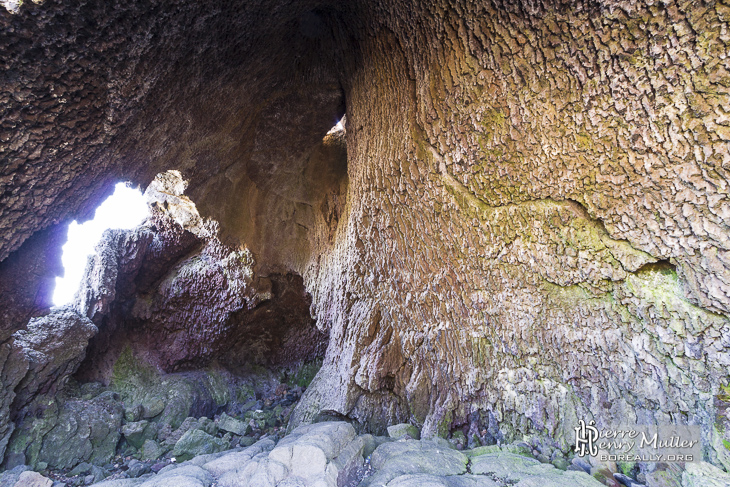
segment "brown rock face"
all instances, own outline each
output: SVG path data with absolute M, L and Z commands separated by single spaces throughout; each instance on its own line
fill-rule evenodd
M 7 340 L 12 333 L 25 326 L 30 318 L 48 311 L 51 305 L 52 293 L 55 286 L 55 277 L 63 273 L 61 258 L 61 248 L 66 238 L 67 229 L 62 225 L 56 225 L 45 230 L 37 232 L 8 258 L 0 262 L 0 342 Z
M 227 247 L 218 240 L 214 223 L 203 221 L 190 201 L 182 195 L 179 174 L 159 176 L 146 194 L 154 206 L 152 217 L 138 229 L 108 231 L 97 248 L 97 252 L 87 266 L 83 285 L 76 297 L 74 307 L 98 324 L 101 332 L 91 341 L 86 360 L 76 376 L 83 380 L 109 382 L 113 367 L 123 350 L 129 347 L 135 357 L 165 372 L 205 367 L 214 362 L 233 370 L 254 364 L 275 368 L 295 366 L 323 356 L 328 336 L 317 329 L 309 312 L 311 297 L 305 292 L 302 277 L 291 274 L 256 275 L 252 254 L 248 249 Z
M 497 422 L 504 437 L 536 432 L 557 437 L 567 446 L 577 419 L 595 418 L 599 424 L 672 422 L 703 424 L 707 457 L 724 463 L 715 397 L 730 380 L 730 145 L 729 7 L 721 2 L 547 1 L 543 2 L 399 1 L 229 3 L 180 1 L 169 3 L 23 6 L 17 14 L 0 13 L 1 123 L 0 258 L 8 256 L 35 232 L 90 209 L 116 176 L 147 184 L 161 170 L 179 169 L 190 182 L 188 192 L 204 216 L 220 221 L 223 246 L 250 248 L 254 294 L 279 291 L 299 309 L 309 305 L 294 273 L 301 275 L 319 328 L 330 334 L 326 360 L 295 415 L 295 421 L 309 421 L 324 409 L 357 419 L 376 432 L 388 424 L 410 420 L 432 435 L 461 429 L 472 436 Z M 164 368 L 229 356 L 244 344 L 225 324 L 257 299 L 246 291 L 225 294 L 231 283 L 248 278 L 226 275 L 225 255 L 208 248 L 174 262 L 175 274 L 153 273 L 130 287 L 130 314 L 155 323 L 151 330 L 125 331 L 125 338 L 164 336 L 172 345 L 154 357 Z M 205 344 L 189 343 L 191 335 L 177 326 L 196 309 L 217 323 Z M 346 161 L 341 135 L 323 136 L 347 107 Z M 206 276 L 219 304 L 214 304 L 195 276 Z M 240 329 L 263 330 L 263 311 Z M 207 345 L 223 340 L 236 346 L 229 351 Z M 284 317 L 281 330 L 297 330 Z

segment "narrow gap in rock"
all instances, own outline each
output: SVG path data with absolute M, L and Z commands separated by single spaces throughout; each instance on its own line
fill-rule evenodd
M 636 273 L 645 272 L 659 272 L 665 274 L 676 274 L 676 266 L 667 259 L 663 259 L 652 263 L 645 264 L 638 269 L 637 269 Z
M 149 214 L 148 210 L 141 192 L 131 187 L 126 183 L 121 182 L 116 184 L 114 193 L 105 200 L 97 209 L 93 219 L 83 223 L 71 222 L 68 227 L 68 241 L 64 244 L 62 259 L 64 270 L 64 276 L 56 278 L 56 284 L 53 296 L 54 305 L 59 306 L 69 303 L 78 289 L 82 278 L 88 257 L 94 252 L 94 248 L 100 240 L 104 231 L 111 229 L 131 229 L 140 224 Z

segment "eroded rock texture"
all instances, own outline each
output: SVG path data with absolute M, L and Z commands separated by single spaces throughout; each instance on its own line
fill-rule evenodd
M 186 186 L 178 173 L 173 171 L 159 176 L 145 193 L 153 208 L 152 216 L 144 225 L 129 231 L 109 231 L 98 246 L 96 255 L 89 262 L 83 284 L 75 303 L 78 312 L 86 315 L 100 326 L 100 333 L 91 343 L 87 360 L 79 374 L 81 379 L 109 382 L 112 369 L 122 351 L 129 346 L 137 358 L 165 372 L 203 367 L 215 362 L 233 369 L 246 364 L 256 364 L 274 367 L 289 367 L 311 361 L 323 355 L 327 336 L 316 328 L 309 312 L 310 298 L 304 288 L 302 278 L 293 274 L 257 275 L 254 270 L 254 260 L 248 248 L 231 248 L 221 243 L 217 236 L 217 224 L 201 218 L 192 202 L 182 194 Z
M 728 379 L 729 346 L 728 187 L 728 7 L 722 3 L 522 2 L 423 2 L 411 8 L 390 1 L 365 10 L 370 35 L 360 43 L 361 61 L 348 70 L 347 113 L 349 222 L 335 245 L 306 276 L 321 326 L 330 327 L 331 345 L 317 384 L 307 392 L 313 407 L 299 406 L 303 420 L 324 407 L 379 425 L 410 419 L 432 434 L 454 428 L 481 435 L 493 414 L 504 433 L 547 432 L 569 443 L 576 418 L 595 417 L 598 422 L 689 422 L 703 424 L 708 439 L 714 416 L 713 396 Z
M 60 308 L 43 317 L 30 320 L 25 329 L 15 332 L 10 340 L 0 345 L 0 383 L 3 393 L 0 398 L 0 457 L 4 456 L 6 448 L 17 423 L 21 422 L 27 417 L 32 417 L 50 404 L 55 406 L 54 395 L 61 391 L 69 378 L 77 369 L 84 358 L 89 339 L 97 333 L 97 328 L 91 321 L 68 308 Z M 72 425 L 66 424 L 68 430 Z M 58 414 L 58 406 L 54 413 Z
M 310 421 L 323 410 L 357 419 L 373 432 L 406 420 L 422 426 L 424 436 L 458 430 L 486 442 L 534 432 L 559 438 L 566 449 L 578 417 L 604 423 L 689 422 L 703 425 L 707 458 L 727 465 L 716 397 L 728 382 L 730 331 L 729 73 L 730 9 L 726 2 L 523 1 L 356 1 L 344 6 L 331 2 L 179 2 L 80 5 L 23 5 L 17 14 L 0 13 L 0 53 L 4 68 L 0 96 L 3 156 L 0 257 L 9 256 L 29 235 L 64 218 L 89 211 L 115 176 L 146 183 L 160 170 L 180 169 L 203 216 L 218 220 L 224 247 L 250 249 L 252 276 L 226 274 L 226 259 L 250 258 L 176 236 L 177 245 L 203 248 L 148 275 L 114 284 L 114 299 L 103 293 L 89 297 L 99 317 L 115 315 L 113 301 L 150 328 L 130 327 L 123 335 L 134 344 L 164 336 L 170 347 L 153 353 L 163 369 L 230 355 L 211 344 L 228 333 L 225 323 L 257 299 L 242 288 L 256 275 L 262 293 L 298 286 L 289 272 L 301 275 L 320 329 L 330 334 L 326 361 L 295 415 L 295 422 Z M 99 267 L 99 277 L 125 266 L 143 268 L 144 245 L 154 249 L 154 231 L 110 239 L 110 262 Z M 179 313 L 210 318 L 206 343 L 190 343 L 191 332 L 177 327 Z M 212 282 L 221 305 L 186 310 L 180 299 L 206 299 L 200 276 Z M 347 103 L 346 160 L 342 134 L 325 135 Z M 104 364 L 88 368 L 101 375 Z M 93 350 L 106 347 L 97 337 Z

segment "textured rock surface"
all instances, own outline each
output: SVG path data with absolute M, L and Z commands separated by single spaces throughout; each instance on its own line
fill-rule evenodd
M 305 421 L 324 408 L 364 421 L 374 430 L 406 419 L 423 426 L 424 436 L 457 429 L 481 436 L 493 414 L 504 436 L 540 431 L 571 443 L 577 417 L 594 417 L 599 423 L 686 422 L 703 424 L 708 455 L 717 455 L 707 443 L 716 411 L 712 399 L 728 380 L 728 342 L 727 183 L 728 145 L 725 121 L 730 108 L 727 83 L 727 7 L 720 3 L 600 3 L 428 2 L 409 9 L 394 1 L 362 14 L 373 34 L 361 43 L 361 60 L 347 77 L 348 219 L 335 244 L 304 275 L 320 325 L 331 329 L 328 357 L 296 414 Z
M 173 456 L 182 461 L 188 460 L 195 456 L 219 452 L 224 450 L 228 447 L 228 443 L 212 436 L 201 430 L 193 429 L 186 432 L 177 442 L 173 450 Z
M 37 233 L 31 238 L 9 258 L 0 262 L 0 342 L 6 341 L 12 333 L 24 327 L 30 318 L 48 311 L 51 305 L 52 292 L 55 285 L 55 277 L 63 273 L 61 258 L 61 245 L 66 237 L 66 228 L 62 225 L 57 225 L 46 230 Z
M 74 373 L 84 358 L 88 340 L 97 333 L 98 329 L 92 322 L 67 308 L 62 308 L 44 316 L 32 319 L 25 330 L 20 330 L 14 334 L 15 341 L 14 345 L 21 348 L 29 365 L 27 374 L 15 389 L 16 397 L 13 406 L 19 409 L 30 403 L 37 393 L 54 395 L 70 375 Z
M 0 454 L 1 459 L 15 426 L 11 421 L 16 422 L 43 410 L 46 407 L 42 403 L 61 389 L 65 384 L 69 376 L 75 372 L 84 357 L 89 338 L 96 334 L 97 328 L 92 322 L 67 308 L 62 308 L 42 317 L 32 319 L 27 325 L 27 329 L 17 331 L 8 342 L 0 345 L 0 379 L 3 390 L 0 396 Z
M 26 1 L 14 16 L 2 9 L 0 20 L 3 78 L 0 87 L 0 105 L 4 115 L 2 126 L 3 188 L 1 260 L 36 230 L 71 214 L 88 214 L 111 188 L 114 177 L 133 177 L 146 185 L 159 172 L 173 168 L 200 175 L 197 197 L 207 193 L 212 203 L 222 203 L 220 196 L 276 175 L 280 178 L 298 177 L 270 166 L 271 159 L 302 160 L 343 113 L 342 94 L 334 63 L 340 48 L 323 21 L 334 13 L 312 10 L 333 8 L 336 2 L 218 4 L 180 1 L 173 6 L 162 1 L 141 5 L 37 5 Z M 222 213 L 237 214 L 241 206 L 217 207 Z M 238 161 L 237 167 L 218 170 L 221 161 Z M 164 150 L 160 151 L 162 140 L 177 141 Z M 271 72 L 280 82 L 271 84 Z M 277 41 L 262 43 L 262 36 Z
M 323 354 L 327 336 L 315 327 L 309 313 L 310 298 L 304 289 L 302 279 L 290 273 L 262 276 L 255 273 L 253 256 L 247 248 L 227 247 L 218 240 L 216 223 L 202 220 L 192 202 L 183 196 L 184 184 L 177 173 L 169 172 L 158 177 L 146 193 L 153 214 L 145 225 L 129 231 L 108 231 L 86 269 L 84 283 L 76 298 L 75 307 L 99 324 L 101 332 L 92 342 L 80 378 L 108 382 L 113 365 L 125 347 L 130 347 L 138 358 L 165 371 L 206 366 L 213 360 L 230 367 L 253 363 L 271 366 L 284 366 L 310 361 Z
M 307 307 L 306 287 L 320 328 L 329 333 L 328 355 L 294 420 L 307 423 L 323 412 L 353 418 L 375 433 L 401 421 L 419 425 L 424 435 L 460 433 L 466 438 L 510 439 L 530 432 L 556 437 L 566 449 L 577 417 L 606 423 L 701 423 L 708 460 L 721 464 L 725 459 L 716 399 L 728 382 L 730 359 L 730 270 L 728 176 L 730 129 L 728 6 L 724 2 L 524 1 L 437 1 L 275 2 L 215 3 L 179 0 L 172 4 L 24 4 L 16 14 L 0 13 L 2 63 L 0 153 L 7 162 L 0 171 L 0 259 L 10 254 L 33 233 L 71 216 L 87 214 L 117 176 L 145 183 L 162 170 L 177 168 L 191 183 L 188 191 L 204 215 L 220 221 L 223 242 L 247 245 L 255 277 L 303 275 L 299 307 Z M 205 253 L 179 262 L 161 287 L 131 309 L 140 320 L 184 307 L 175 296 L 206 298 L 196 279 L 210 277 L 223 297 L 221 309 L 185 310 L 181 316 L 212 319 L 188 333 L 170 312 L 171 330 L 162 332 L 168 346 L 157 355 L 149 345 L 154 332 L 133 341 L 165 369 L 203 364 L 213 351 L 206 343 L 242 343 L 220 317 L 238 308 L 221 289 L 240 279 L 225 277 L 224 254 L 207 261 Z M 347 101 L 346 165 L 341 134 L 322 138 Z M 116 324 L 103 331 L 89 356 L 107 357 Z M 88 368 L 99 377 L 111 370 L 110 364 L 96 363 Z M 108 301 L 88 300 L 102 313 Z
M 123 408 L 118 395 L 108 392 L 88 401 L 75 398 L 55 398 L 51 396 L 40 396 L 33 405 L 35 415 L 26 417 L 17 424 L 17 428 L 11 439 L 6 456 L 6 462 L 12 464 L 24 463 L 39 469 L 39 464 L 44 463 L 53 468 L 70 468 L 82 462 L 101 464 L 109 462 L 114 455 L 120 438 L 120 430 L 123 414 Z
M 730 484 L 730 476 L 726 473 L 714 466 L 705 462 L 687 464 L 686 469 L 682 476 L 682 487 L 718 487 Z
M 468 457 L 462 453 L 439 444 L 426 441 L 405 440 L 397 442 L 384 444 L 378 447 L 372 455 L 371 464 L 376 473 L 364 482 L 366 486 L 383 486 L 400 476 L 412 474 L 430 474 L 442 476 L 462 475 L 467 472 Z
M 356 436 L 352 426 L 343 422 L 326 422 L 298 428 L 275 444 L 271 439 L 263 439 L 248 448 L 199 456 L 183 463 L 170 465 L 162 469 L 159 475 L 150 475 L 143 479 L 131 480 L 129 485 L 171 485 L 163 482 L 178 482 L 182 485 L 214 484 L 223 487 L 441 487 L 541 487 L 597 487 L 602 485 L 584 472 L 562 471 L 531 458 L 522 457 L 495 446 L 486 455 L 483 448 L 461 452 L 453 450 L 446 441 L 387 440 L 372 453 L 364 470 L 364 446 L 368 441 L 369 435 Z M 121 487 L 117 480 L 94 484 L 105 487 Z M 709 480 L 723 479 L 704 467 L 703 471 Z

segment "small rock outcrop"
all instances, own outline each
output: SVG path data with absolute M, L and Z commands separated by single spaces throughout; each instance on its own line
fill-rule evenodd
M 177 171 L 169 171 L 158 176 L 145 193 L 153 213 L 145 225 L 130 231 L 111 231 L 105 234 L 88 266 L 74 306 L 100 326 L 100 334 L 92 340 L 80 377 L 84 380 L 109 381 L 113 365 L 126 346 L 131 347 L 137 357 L 166 372 L 207 366 L 213 360 L 231 369 L 251 362 L 267 366 L 284 366 L 310 362 L 323 354 L 327 335 L 319 331 L 309 313 L 310 298 L 304 288 L 302 278 L 292 273 L 260 275 L 255 269 L 255 259 L 246 247 L 227 247 L 217 237 L 217 223 L 201 219 L 195 206 L 183 193 L 186 185 Z
M 48 400 L 53 408 L 53 398 L 63 387 L 68 379 L 77 369 L 84 357 L 89 339 L 97 333 L 98 329 L 91 321 L 68 308 L 62 308 L 42 317 L 33 319 L 28 323 L 27 328 L 16 332 L 9 343 L 0 345 L 0 378 L 4 391 L 0 399 L 0 459 L 4 456 L 5 450 L 17 423 L 35 422 L 34 416 L 43 414 L 49 408 Z M 21 450 L 15 452 L 21 457 L 9 461 L 14 464 L 26 462 Z M 36 444 L 34 448 L 39 449 L 41 444 Z M 25 434 L 16 432 L 16 437 Z

